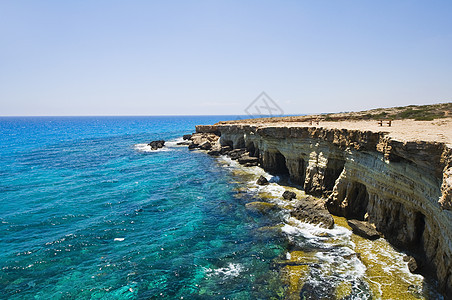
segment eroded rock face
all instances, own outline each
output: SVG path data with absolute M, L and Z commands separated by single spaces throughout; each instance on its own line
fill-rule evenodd
M 286 175 L 295 183 L 300 185 L 306 193 L 325 197 L 328 210 L 338 215 L 371 223 L 391 242 L 402 248 L 411 250 L 418 261 L 424 261 L 423 265 L 434 267 L 441 286 L 446 291 L 452 294 L 452 150 L 444 144 L 418 141 L 402 142 L 389 139 L 384 133 L 377 132 L 307 127 L 234 124 L 217 125 L 217 130 L 221 132 L 220 145 L 235 148 L 242 148 L 259 158 L 259 164 L 270 173 Z
M 216 136 L 220 136 L 220 134 L 221 134 L 216 125 L 197 125 L 196 128 L 196 133 L 208 133 L 216 135 Z
M 441 198 L 439 201 L 441 208 L 452 211 L 452 159 L 449 157 L 452 157 L 452 154 L 450 154 L 447 159 L 445 156 L 444 160 L 447 165 L 443 174 L 443 180 L 441 188 L 442 194 Z
M 211 150 L 218 151 L 220 150 L 220 146 L 218 142 L 219 138 L 219 136 L 215 134 L 211 133 L 193 133 L 189 139 L 191 143 L 188 147 L 190 149 L 194 149 L 198 148 L 202 150 Z

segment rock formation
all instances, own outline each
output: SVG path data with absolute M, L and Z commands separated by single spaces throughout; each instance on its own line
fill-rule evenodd
M 408 251 L 426 266 L 433 266 L 442 289 L 452 294 L 452 150 L 442 143 L 416 141 L 402 142 L 391 139 L 381 132 L 309 127 L 248 124 L 225 124 L 197 127 L 197 134 L 221 134 L 220 142 L 222 147 L 228 147 L 236 150 L 228 151 L 238 158 L 246 152 L 252 157 L 257 157 L 259 164 L 270 173 L 288 175 L 292 182 L 302 186 L 306 193 L 324 197 L 327 209 L 333 214 L 370 223 L 392 243 Z
M 188 146 L 189 149 L 197 149 L 206 150 L 219 151 L 219 144 L 217 143 L 219 139 L 219 136 L 213 133 L 195 133 L 191 135 L 185 135 L 184 138 L 187 137 L 190 142 Z M 216 153 L 211 153 L 214 154 Z
M 148 144 L 151 148 L 152 150 L 156 150 L 160 148 L 164 148 L 163 147 L 165 143 L 165 141 L 163 140 L 155 140 L 157 141 L 153 141 Z
M 272 210 L 273 210 L 277 207 L 276 204 L 271 204 L 273 203 L 254 201 L 256 202 L 251 202 L 246 204 L 245 206 L 247 210 L 254 212 L 257 212 L 263 214 L 267 213 Z
M 269 183 L 267 179 L 265 177 L 261 175 L 258 179 L 256 183 L 259 185 L 268 185 Z
M 296 198 L 296 194 L 294 192 L 288 191 L 287 190 L 283 192 L 282 197 L 286 200 L 291 200 Z
M 318 224 L 322 227 L 331 229 L 334 225 L 334 220 L 332 216 L 325 207 L 324 201 L 316 199 L 312 197 L 308 197 L 297 201 L 297 206 L 291 213 L 291 215 L 298 219 L 309 223 Z
M 361 236 L 371 240 L 378 239 L 380 236 L 379 232 L 370 224 L 366 222 L 357 220 L 348 220 L 348 224 L 352 229 L 354 233 Z

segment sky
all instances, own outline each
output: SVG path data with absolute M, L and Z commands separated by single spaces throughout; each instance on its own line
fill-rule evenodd
M 0 116 L 83 115 L 241 115 L 263 91 L 275 102 L 284 114 L 296 114 L 352 111 L 383 107 L 452 102 L 452 0 L 408 1 L 343 0 L 279 1 L 214 1 L 141 1 L 89 0 L 71 1 L 0 0 Z

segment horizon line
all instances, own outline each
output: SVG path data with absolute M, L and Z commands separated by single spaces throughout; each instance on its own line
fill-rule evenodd
M 314 114 L 319 114 L 317 113 L 303 113 L 301 114 L 286 114 L 274 116 L 270 115 L 258 115 L 236 114 L 195 114 L 191 115 L 189 114 L 178 114 L 170 115 L 172 114 L 150 115 L 0 115 L 0 118 L 21 117 L 25 117 L 23 118 L 30 117 L 182 117 L 195 116 L 193 117 L 200 116 L 232 116 L 247 117 L 251 118 L 256 117 L 273 117 L 296 116 L 300 116 Z

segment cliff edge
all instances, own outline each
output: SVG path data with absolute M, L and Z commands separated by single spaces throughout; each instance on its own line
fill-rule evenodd
M 220 140 L 221 145 L 236 148 L 245 148 L 250 155 L 257 158 L 261 167 L 270 172 L 289 176 L 292 182 L 304 189 L 306 193 L 326 198 L 327 208 L 331 213 L 351 219 L 364 220 L 375 225 L 376 229 L 384 234 L 387 240 L 416 257 L 421 263 L 425 272 L 434 272 L 440 284 L 440 288 L 447 294 L 452 294 L 452 118 L 443 118 L 438 120 L 428 121 L 400 120 L 394 121 L 390 127 L 380 124 L 376 121 L 353 121 L 331 122 L 324 121 L 288 122 L 281 120 L 277 122 L 267 122 L 263 120 L 224 122 L 211 126 L 197 126 L 197 132 L 215 132 L 221 135 Z

